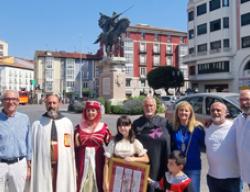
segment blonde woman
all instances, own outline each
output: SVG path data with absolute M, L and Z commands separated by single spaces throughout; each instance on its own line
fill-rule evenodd
M 202 124 L 196 121 L 195 115 L 192 106 L 187 102 L 182 100 L 176 107 L 174 117 L 173 125 L 173 129 L 171 134 L 172 150 L 180 150 L 186 157 L 186 164 L 184 170 L 185 173 L 192 179 L 192 183 L 194 192 L 200 192 L 200 184 L 201 162 L 201 157 L 200 159 L 201 152 L 201 148 L 205 146 L 204 143 L 204 138 L 205 136 Z

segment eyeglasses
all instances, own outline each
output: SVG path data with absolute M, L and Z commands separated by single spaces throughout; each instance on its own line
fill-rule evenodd
M 3 98 L 4 103 L 5 102 L 18 101 L 18 98 Z

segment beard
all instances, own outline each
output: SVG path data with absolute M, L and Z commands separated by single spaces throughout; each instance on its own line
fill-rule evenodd
M 49 108 L 47 112 L 47 114 L 50 118 L 55 119 L 57 119 L 59 117 L 59 113 L 56 109 L 50 108 Z
M 213 123 L 219 125 L 217 124 L 222 124 L 225 120 L 225 118 L 221 117 L 212 117 L 212 121 Z
M 242 111 L 248 115 L 250 115 L 250 107 L 248 106 L 241 106 Z

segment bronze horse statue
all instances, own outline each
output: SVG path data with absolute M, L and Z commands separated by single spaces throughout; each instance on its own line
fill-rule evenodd
M 113 45 L 117 44 L 122 33 L 126 32 L 126 30 L 129 26 L 130 22 L 127 18 L 123 18 L 119 20 L 118 21 L 118 17 L 122 14 L 117 14 L 114 12 L 112 16 L 112 17 L 107 16 L 101 13 L 100 14 L 99 25 L 101 29 L 102 27 L 103 32 L 99 35 L 97 41 L 96 39 L 95 43 L 99 43 L 99 42 L 105 46 L 105 50 L 108 57 L 111 57 L 112 55 L 112 49 Z

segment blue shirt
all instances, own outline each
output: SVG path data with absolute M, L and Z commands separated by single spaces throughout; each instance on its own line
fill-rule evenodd
M 187 154 L 187 159 L 185 167 L 186 170 L 201 170 L 201 157 L 200 159 L 201 153 L 201 149 L 205 146 L 204 141 L 205 137 L 205 133 L 202 127 L 198 126 L 194 128 L 192 135 L 191 141 L 187 153 L 186 152 L 187 147 L 190 140 L 191 134 L 187 129 L 189 129 L 185 126 L 180 126 L 177 131 L 175 131 L 171 134 L 172 150 L 179 150 L 183 152 L 185 154 Z M 184 140 L 185 145 L 186 147 L 184 152 L 182 148 L 183 138 Z
M 0 159 L 11 159 L 24 156 L 28 159 L 26 160 L 31 160 L 31 129 L 29 117 L 25 114 L 17 112 L 13 115 L 14 116 L 9 117 L 5 114 L 6 113 L 0 112 Z

